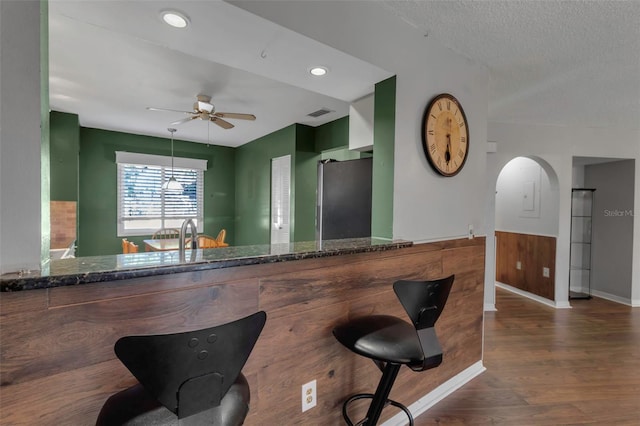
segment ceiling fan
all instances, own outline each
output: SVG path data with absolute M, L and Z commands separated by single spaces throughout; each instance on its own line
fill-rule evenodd
M 159 111 L 177 112 L 190 115 L 187 117 L 170 123 L 170 125 L 178 125 L 197 119 L 205 120 L 212 122 L 225 129 L 230 129 L 234 127 L 234 125 L 224 119 L 234 119 L 249 120 L 253 121 L 257 118 L 252 114 L 221 112 L 216 111 L 215 106 L 210 102 L 212 97 L 205 95 L 197 95 L 197 101 L 194 103 L 192 111 L 185 111 L 150 107 L 146 110 Z

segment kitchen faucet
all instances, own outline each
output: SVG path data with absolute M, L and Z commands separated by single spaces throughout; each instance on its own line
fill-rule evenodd
M 195 256 L 195 251 L 198 247 L 197 234 L 197 229 L 195 224 L 192 219 L 186 219 L 183 223 L 180 230 L 179 239 L 179 252 L 180 262 L 185 262 L 185 239 L 188 226 L 191 232 L 191 260 L 193 260 Z

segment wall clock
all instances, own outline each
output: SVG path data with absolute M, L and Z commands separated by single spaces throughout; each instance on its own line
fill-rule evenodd
M 440 94 L 431 100 L 424 113 L 422 125 L 422 137 L 425 154 L 430 164 L 438 174 L 448 177 L 453 176 L 460 172 L 465 163 L 469 150 L 469 141 L 467 120 L 462 107 L 455 97 L 449 94 Z

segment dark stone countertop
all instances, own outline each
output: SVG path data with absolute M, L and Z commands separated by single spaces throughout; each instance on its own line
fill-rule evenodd
M 285 244 L 243 246 L 187 251 L 185 262 L 180 262 L 178 251 L 154 252 L 145 252 L 130 254 L 84 257 L 51 261 L 44 270 L 37 273 L 3 275 L 0 279 L 0 292 L 7 292 L 38 289 L 112 281 L 166 274 L 258 264 L 271 263 L 322 257 L 389 250 L 412 246 L 413 242 L 401 240 L 392 241 L 373 238 L 352 239 L 300 242 Z

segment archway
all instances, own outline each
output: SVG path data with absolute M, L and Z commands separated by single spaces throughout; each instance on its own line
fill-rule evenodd
M 556 287 L 556 276 L 564 271 L 556 271 L 556 249 L 559 225 L 559 184 L 558 177 L 552 166 L 542 158 L 531 156 L 513 158 L 502 166 L 495 182 L 495 209 L 494 213 L 495 239 L 495 279 L 496 285 L 554 307 L 567 305 L 568 292 Z

